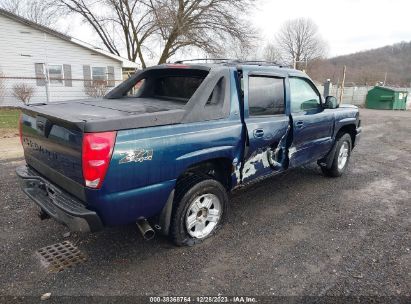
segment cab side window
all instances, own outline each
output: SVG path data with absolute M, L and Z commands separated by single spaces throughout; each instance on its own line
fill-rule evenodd
M 249 79 L 248 98 L 249 112 L 250 116 L 272 115 L 281 114 L 285 114 L 284 89 L 284 78 L 279 78 L 260 76 L 250 76 Z
M 298 78 L 292 77 L 294 78 L 289 78 L 290 88 L 291 108 L 291 112 L 297 112 L 318 109 L 321 105 L 320 101 L 320 97 L 309 82 L 302 78 Z

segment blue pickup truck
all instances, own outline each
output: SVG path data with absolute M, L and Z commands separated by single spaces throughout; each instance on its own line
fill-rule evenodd
M 75 231 L 97 231 L 104 227 L 136 223 L 145 238 L 153 237 L 155 228 L 171 238 L 176 245 L 193 245 L 213 235 L 222 225 L 227 216 L 229 204 L 229 192 L 262 179 L 311 162 L 317 162 L 326 176 L 337 177 L 345 172 L 352 150 L 358 142 L 361 131 L 359 112 L 355 106 L 338 105 L 336 98 L 331 96 L 324 98 L 307 75 L 299 71 L 263 62 L 217 61 L 213 63 L 183 62 L 156 66 L 141 70 L 107 94 L 104 98 L 23 106 L 20 122 L 20 133 L 26 164 L 16 170 L 24 191 L 40 208 L 40 218 L 52 217 Z

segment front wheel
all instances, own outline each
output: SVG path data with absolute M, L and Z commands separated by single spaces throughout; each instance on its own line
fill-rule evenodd
M 335 177 L 339 177 L 345 172 L 348 165 L 351 153 L 352 145 L 351 137 L 349 134 L 345 134 L 339 138 L 336 143 L 336 151 L 330 168 L 325 166 L 321 166 L 321 170 L 326 176 Z
M 176 190 L 175 204 L 173 211 L 170 229 L 170 235 L 174 243 L 179 246 L 190 246 L 200 242 L 212 236 L 222 225 L 227 214 L 228 208 L 228 197 L 227 192 L 223 185 L 219 182 L 210 178 L 201 176 L 191 176 L 179 181 Z

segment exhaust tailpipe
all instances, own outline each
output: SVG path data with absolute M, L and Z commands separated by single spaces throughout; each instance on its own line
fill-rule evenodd
M 136 224 L 145 240 L 150 240 L 154 238 L 155 234 L 155 232 L 150 225 L 147 220 L 148 219 L 141 219 L 137 221 Z

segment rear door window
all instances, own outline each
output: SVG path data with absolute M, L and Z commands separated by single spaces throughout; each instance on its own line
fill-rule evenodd
M 252 116 L 270 115 L 285 114 L 284 84 L 284 79 L 280 78 L 260 76 L 250 76 L 249 79 L 248 101 L 249 109 L 249 115 Z

